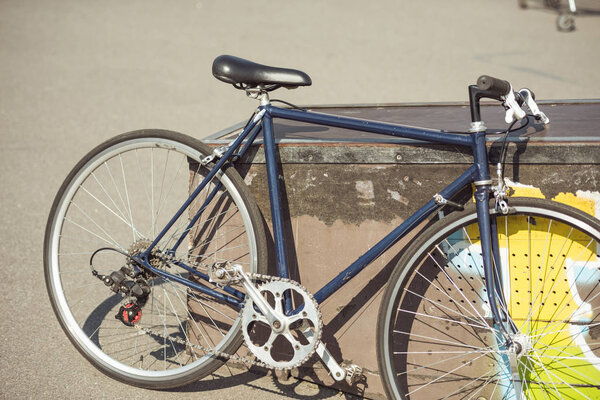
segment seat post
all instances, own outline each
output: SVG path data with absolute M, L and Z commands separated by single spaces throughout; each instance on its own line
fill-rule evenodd
M 246 88 L 245 90 L 248 97 L 259 100 L 261 104 L 261 106 L 265 106 L 270 105 L 270 97 L 269 99 L 268 91 L 260 87 L 256 87 L 254 88 Z
M 270 105 L 270 100 L 269 95 L 267 91 L 264 91 L 259 94 L 259 98 L 261 105 L 261 106 L 265 106 Z

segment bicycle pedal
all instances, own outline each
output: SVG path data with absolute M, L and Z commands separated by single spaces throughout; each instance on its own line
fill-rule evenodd
M 346 374 L 346 380 L 349 385 L 353 385 L 358 382 L 364 379 L 363 368 L 355 364 L 351 364 L 346 367 L 345 366 Z

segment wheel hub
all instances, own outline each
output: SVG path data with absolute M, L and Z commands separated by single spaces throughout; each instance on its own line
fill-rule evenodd
M 533 347 L 532 342 L 530 337 L 521 333 L 515 334 L 512 339 L 513 341 L 513 345 L 511 348 L 514 352 L 517 358 L 524 356 L 531 351 Z
M 152 241 L 145 239 L 139 239 L 133 243 L 130 247 L 127 252 L 130 257 L 128 258 L 126 263 L 130 270 L 133 275 L 134 271 L 137 266 L 137 263 L 133 261 L 132 257 L 139 255 L 145 252 L 151 245 Z M 154 248 L 148 256 L 148 262 L 152 267 L 159 268 L 163 267 L 166 264 L 161 257 L 161 253 L 159 249 Z M 145 278 L 151 278 L 154 274 L 142 267 L 142 273 Z

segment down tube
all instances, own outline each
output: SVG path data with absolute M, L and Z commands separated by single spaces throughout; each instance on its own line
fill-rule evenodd
M 431 215 L 439 206 L 432 199 L 380 241 L 348 267 L 329 282 L 314 295 L 315 300 L 320 304 L 339 289 L 371 263 L 399 240 L 406 234 Z M 461 189 L 466 185 L 474 181 L 477 171 L 477 167 L 473 165 L 458 178 L 438 194 L 447 199 L 451 198 Z

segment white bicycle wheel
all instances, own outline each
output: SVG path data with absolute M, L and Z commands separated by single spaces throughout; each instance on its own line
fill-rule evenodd
M 119 251 L 103 250 L 94 255 L 93 267 L 102 276 L 125 267 L 132 269 L 130 256 L 145 250 L 209 171 L 199 162 L 213 151 L 197 140 L 181 134 L 165 131 L 137 131 L 116 137 L 97 147 L 79 162 L 62 185 L 52 207 L 46 230 L 44 254 L 46 284 L 54 310 L 65 332 L 76 348 L 102 372 L 129 384 L 151 388 L 167 388 L 184 385 L 212 372 L 224 362 L 205 349 L 234 353 L 242 342 L 240 308 L 184 285 L 180 280 L 190 280 L 225 295 L 234 296 L 198 277 L 193 273 L 161 258 L 179 239 L 186 229 L 190 231 L 172 256 L 205 274 L 207 265 L 227 261 L 241 265 L 249 272 L 265 272 L 267 255 L 265 233 L 259 211 L 238 173 L 232 168 L 217 174 L 179 218 L 155 248 L 156 266 L 179 279 L 171 279 L 148 273 L 141 275 L 152 289 L 130 327 L 115 317 L 133 304 L 132 299 L 116 293 L 91 274 L 90 256 L 100 248 L 111 248 Z M 243 302 L 242 288 L 236 296 Z M 200 218 L 195 218 L 201 208 Z
M 600 225 L 597 220 L 580 211 L 561 204 L 544 200 L 515 198 L 508 201 L 512 211 L 507 216 L 496 215 L 500 258 L 501 286 L 506 298 L 505 311 L 519 332 L 510 339 L 519 344 L 520 354 L 507 348 L 507 336 L 492 319 L 483 272 L 477 217 L 473 207 L 454 213 L 439 221 L 417 238 L 398 263 L 382 301 L 378 325 L 378 353 L 380 370 L 389 398 L 405 399 L 596 399 L 600 393 L 600 238 Z

